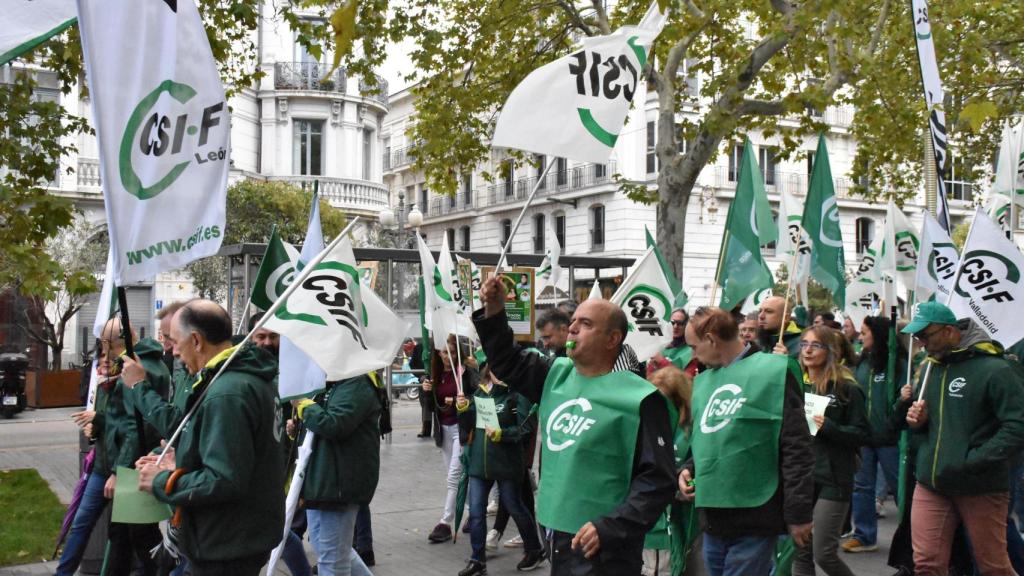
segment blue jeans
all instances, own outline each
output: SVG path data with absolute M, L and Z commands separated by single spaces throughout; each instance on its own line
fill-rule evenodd
M 75 573 L 81 561 L 92 531 L 108 502 L 102 492 L 107 479 L 95 473 L 90 473 L 82 497 L 71 526 L 56 572 L 57 576 L 70 576 Z
M 706 533 L 703 538 L 703 552 L 707 574 L 711 576 L 766 576 L 771 572 L 776 544 L 778 540 L 778 536 L 753 536 L 728 539 L 721 539 Z
M 482 563 L 486 562 L 485 544 L 486 540 L 486 511 L 488 503 L 488 495 L 492 486 L 497 482 L 501 502 L 507 508 L 523 539 L 525 551 L 541 550 L 541 545 L 535 522 L 521 500 L 519 483 L 513 480 L 492 480 L 470 476 L 469 481 L 470 516 L 469 521 L 472 553 L 471 559 Z
M 890 488 L 899 486 L 899 450 L 897 446 L 886 446 L 882 447 L 861 447 L 861 465 L 854 478 L 854 492 L 852 500 L 852 522 L 855 528 L 854 537 L 863 545 L 875 545 L 877 540 L 877 521 L 875 504 L 877 471 L 879 464 Z
M 372 574 L 352 547 L 355 523 L 359 505 L 349 505 L 339 510 L 319 510 L 307 509 L 306 513 L 309 524 L 310 540 L 318 555 L 318 575 L 323 576 L 372 576 Z
M 284 562 L 293 576 L 310 576 L 312 572 L 303 546 L 301 537 L 290 529 L 282 551 L 281 558 Z M 305 513 L 305 511 L 299 511 L 295 513 Z

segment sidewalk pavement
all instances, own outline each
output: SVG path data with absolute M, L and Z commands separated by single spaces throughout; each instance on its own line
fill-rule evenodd
M 468 534 L 460 534 L 457 543 L 429 544 L 426 537 L 441 516 L 445 491 L 445 472 L 440 451 L 430 439 L 418 439 L 420 409 L 418 403 L 403 398 L 393 407 L 394 430 L 391 443 L 382 443 L 380 483 L 371 506 L 376 560 L 372 572 L 378 576 L 420 575 L 425 576 L 455 576 L 465 565 L 470 553 Z M 0 425 L 0 469 L 31 467 L 38 468 L 62 501 L 67 502 L 78 476 L 76 430 L 69 424 L 68 415 L 75 410 L 59 409 L 24 413 L 9 424 Z M 887 504 L 888 518 L 880 520 L 879 552 L 865 554 L 842 554 L 854 573 L 865 576 L 887 575 L 893 572 L 885 566 L 888 544 L 895 526 L 895 510 L 891 503 Z M 515 566 L 521 558 L 522 548 L 498 550 L 489 554 L 488 571 L 490 575 L 517 574 Z M 0 568 L 0 576 L 22 576 L 52 574 L 55 562 L 40 563 Z M 515 525 L 511 521 L 502 541 L 516 535 Z M 535 573 L 546 574 L 549 569 L 546 564 Z M 283 565 L 276 570 L 277 574 L 288 575 Z M 314 557 L 307 541 L 308 556 L 312 561 Z

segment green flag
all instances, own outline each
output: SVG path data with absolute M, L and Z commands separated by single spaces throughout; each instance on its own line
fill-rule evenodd
M 772 286 L 773 278 L 761 255 L 760 246 L 776 240 L 778 232 L 773 222 L 761 174 L 756 162 L 751 143 L 747 138 L 744 148 L 735 197 L 729 209 L 722 244 L 717 280 L 722 289 L 720 308 L 730 310 L 739 305 L 753 292 Z
M 295 262 L 299 259 L 294 248 L 288 251 L 289 246 L 282 242 L 275 225 L 273 230 L 262 261 L 253 284 L 251 299 L 252 303 L 263 310 L 268 310 L 291 282 L 295 273 Z
M 655 240 L 645 225 L 646 244 L 647 248 L 654 247 L 655 255 L 663 273 L 667 280 L 673 293 L 674 297 L 673 308 L 683 308 L 688 301 L 688 296 L 681 286 L 680 282 L 675 276 L 672 270 L 657 245 Z
M 831 292 L 836 306 L 842 311 L 845 307 L 845 281 L 844 272 L 845 264 L 837 201 L 834 193 L 833 182 L 824 135 L 820 134 L 802 220 L 802 226 L 807 233 L 812 245 L 811 260 L 811 276 Z

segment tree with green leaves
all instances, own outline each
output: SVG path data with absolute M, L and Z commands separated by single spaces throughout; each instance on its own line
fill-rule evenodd
M 300 246 L 305 238 L 313 191 L 301 189 L 285 182 L 247 179 L 237 182 L 228 188 L 227 205 L 227 220 L 223 245 L 246 243 L 266 243 L 275 224 L 282 241 Z M 186 267 L 186 271 L 192 280 L 196 291 L 202 297 L 220 301 L 226 297 L 227 281 L 227 264 L 224 258 L 212 257 L 193 262 Z M 331 206 L 326 199 L 320 197 L 321 224 L 325 238 L 332 238 L 344 229 L 347 219 L 342 211 Z

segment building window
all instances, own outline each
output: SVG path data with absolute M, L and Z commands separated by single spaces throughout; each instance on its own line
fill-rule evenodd
M 446 234 L 448 245 L 452 249 L 455 245 L 455 229 L 453 228 L 446 229 Z
M 777 241 L 772 241 L 762 247 L 762 255 L 768 256 L 772 256 L 776 255 L 777 247 Z M 772 214 L 773 226 L 778 226 L 778 211 L 772 208 Z M 792 271 L 789 272 L 792 274 Z
M 419 202 L 420 206 L 420 211 L 424 214 L 426 214 L 428 210 L 429 190 L 425 185 L 421 185 L 420 190 L 420 198 Z
M 471 248 L 470 239 L 470 226 L 462 226 L 460 229 L 461 241 L 461 245 L 460 250 L 468 252 Z
M 565 232 L 566 218 L 563 212 L 554 216 L 554 223 L 556 239 L 560 247 L 565 248 Z
M 533 243 L 534 245 L 534 253 L 541 254 L 545 252 L 545 214 L 536 214 L 533 219 L 534 231 Z
M 963 158 L 959 155 L 955 149 L 950 148 L 944 167 L 944 180 L 946 184 L 947 198 L 967 202 L 972 202 L 974 194 L 974 188 L 973 175 L 966 168 Z
M 389 170 L 391 167 L 391 140 L 389 136 L 383 140 L 383 153 L 382 162 L 384 170 Z
M 654 174 L 658 171 L 656 151 L 656 123 L 653 121 L 648 121 L 646 125 L 646 174 Z
M 472 171 L 467 171 L 463 172 L 461 185 L 462 185 L 463 206 L 466 207 L 472 206 Z
M 777 148 L 768 146 L 762 146 L 758 148 L 759 160 L 759 165 L 765 185 L 770 186 L 774 186 L 776 182 Z
M 595 164 L 594 166 L 595 180 L 600 180 L 606 177 L 607 173 L 607 164 Z
M 536 172 L 536 177 L 540 179 L 546 167 L 546 156 L 542 155 L 535 155 L 535 162 L 537 163 Z M 542 190 L 546 188 L 546 181 L 547 179 L 545 175 L 545 178 L 539 182 L 538 189 Z
M 309 120 L 295 120 L 294 129 L 293 158 L 293 168 L 298 174 L 315 176 L 323 174 L 322 166 L 323 146 L 323 121 Z
M 744 148 L 742 144 L 733 143 L 729 156 L 728 169 L 728 182 L 736 182 L 738 179 L 740 165 L 741 165 Z
M 856 242 L 856 252 L 859 256 L 864 253 L 872 243 L 874 239 L 874 221 L 870 218 L 862 217 L 855 220 Z
M 374 132 L 370 130 L 363 130 L 363 141 L 362 145 L 363 153 L 363 159 L 362 176 L 364 180 L 371 180 L 372 164 L 372 139 Z
M 814 162 L 815 156 L 815 152 L 807 152 L 806 168 L 806 172 L 808 181 L 813 173 Z
M 514 173 L 514 164 L 512 159 L 509 159 L 501 163 L 500 173 L 503 180 L 504 194 L 506 198 L 512 198 L 514 194 L 514 185 L 513 181 Z
M 503 248 L 508 242 L 509 238 L 511 235 L 511 227 L 512 223 L 510 219 L 505 219 L 501 221 L 501 247 Z
M 561 187 L 566 185 L 568 181 L 568 166 L 566 158 L 557 158 L 555 167 L 557 182 L 557 186 Z
M 602 205 L 595 205 L 590 208 L 591 230 L 591 249 L 595 251 L 600 251 L 604 249 L 605 235 L 605 207 Z

